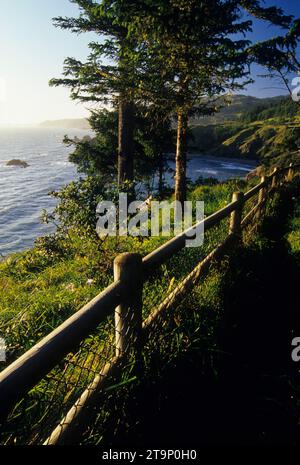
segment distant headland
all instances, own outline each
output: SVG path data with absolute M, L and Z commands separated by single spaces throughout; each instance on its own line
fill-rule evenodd
M 52 128 L 73 129 L 88 130 L 90 129 L 90 125 L 87 119 L 83 118 L 81 119 L 70 119 L 54 120 L 50 120 L 42 122 L 39 126 L 45 128 Z

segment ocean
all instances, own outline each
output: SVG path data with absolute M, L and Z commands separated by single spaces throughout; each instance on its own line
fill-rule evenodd
M 16 129 L 0 129 L 0 253 L 4 255 L 29 248 L 37 237 L 51 231 L 51 226 L 41 224 L 40 217 L 43 209 L 51 210 L 55 205 L 55 200 L 48 195 L 50 191 L 56 190 L 77 177 L 76 169 L 74 165 L 68 162 L 68 156 L 72 149 L 61 143 L 66 132 L 71 136 L 78 136 L 87 135 L 87 131 L 34 128 L 20 128 Z M 14 166 L 6 166 L 7 160 L 18 159 L 26 161 L 29 165 L 26 169 Z
M 10 129 L 0 129 L 0 255 L 5 256 L 11 253 L 24 250 L 32 246 L 36 238 L 50 232 L 53 226 L 41 224 L 40 217 L 43 209 L 51 211 L 55 205 L 55 200 L 48 195 L 51 191 L 56 190 L 78 177 L 75 166 L 67 160 L 72 148 L 65 146 L 62 141 L 65 134 L 71 137 L 88 135 L 90 131 L 63 129 L 33 128 L 12 128 Z M 195 180 L 200 177 L 213 177 L 223 180 L 233 177 L 243 177 L 256 166 L 254 162 L 236 159 L 217 158 L 207 155 L 196 156 L 192 155 L 188 165 L 188 175 L 191 180 Z M 19 159 L 28 163 L 29 167 L 23 168 L 12 166 L 5 166 L 10 159 Z M 169 174 L 166 182 L 172 183 L 171 175 Z M 170 162 L 171 169 L 174 164 Z

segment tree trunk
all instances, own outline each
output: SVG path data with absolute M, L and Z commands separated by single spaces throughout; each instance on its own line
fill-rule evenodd
M 118 149 L 118 184 L 120 188 L 127 181 L 132 182 L 134 178 L 134 168 L 133 164 L 134 154 L 134 145 L 133 141 L 134 131 L 134 108 L 132 103 L 128 102 L 124 99 L 120 99 L 119 108 Z
M 186 177 L 187 155 L 187 138 L 188 120 L 188 116 L 183 111 L 179 111 L 178 114 L 177 139 L 176 156 L 176 172 L 175 181 L 176 179 L 175 188 L 175 200 L 179 201 L 183 204 L 186 199 Z

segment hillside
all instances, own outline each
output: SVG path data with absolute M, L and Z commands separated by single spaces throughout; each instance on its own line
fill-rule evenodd
M 196 117 L 192 119 L 191 126 L 208 125 L 222 123 L 228 121 L 235 121 L 240 119 L 245 113 L 253 111 L 261 108 L 265 109 L 275 105 L 279 103 L 286 98 L 284 96 L 280 96 L 268 98 L 259 98 L 251 96 L 243 95 L 232 95 L 232 100 L 230 104 L 222 109 L 216 115 L 209 117 Z
M 281 158 L 292 152 L 297 152 L 300 148 L 300 106 L 288 97 L 284 98 L 280 97 L 279 101 L 275 99 L 261 99 L 258 106 L 240 114 L 232 113 L 233 119 L 221 122 L 217 124 L 204 125 L 197 125 L 192 128 L 192 141 L 190 144 L 190 148 L 197 151 L 211 151 L 216 155 L 238 157 L 257 158 L 267 165 L 277 157 Z
M 233 157 L 243 157 L 261 159 L 264 163 L 269 164 L 271 158 L 282 157 L 288 152 L 294 152 L 300 150 L 300 107 L 288 97 L 281 96 L 261 99 L 256 97 L 243 95 L 234 95 L 231 105 L 225 107 L 217 114 L 211 117 L 196 117 L 191 120 L 191 140 L 189 144 L 190 150 L 198 152 L 211 152 L 215 155 Z M 61 119 L 63 120 L 47 121 L 41 123 L 40 127 L 51 128 L 76 129 L 87 130 L 91 128 L 87 119 Z
M 223 155 L 238 156 L 263 159 L 267 164 L 271 158 L 283 156 L 288 152 L 294 152 L 300 149 L 300 117 L 290 120 L 281 121 L 275 118 L 264 121 L 259 121 L 249 124 L 246 129 L 242 129 L 232 136 L 222 142 L 218 150 L 218 154 Z
M 51 120 L 45 121 L 40 124 L 40 127 L 47 128 L 53 128 L 72 129 L 76 129 L 87 130 L 91 128 L 87 119 L 63 119 L 61 120 Z
M 206 117 L 202 118 L 196 117 L 192 119 L 191 126 L 206 125 L 215 124 L 228 121 L 235 121 L 242 117 L 247 112 L 261 108 L 267 108 L 284 99 L 284 97 L 263 98 L 262 99 L 251 96 L 241 95 L 234 95 L 232 98 L 232 103 L 224 108 L 217 114 L 212 117 Z M 50 128 L 80 129 L 90 129 L 89 121 L 83 118 L 81 119 L 72 119 L 50 120 L 45 121 L 40 124 L 41 127 Z

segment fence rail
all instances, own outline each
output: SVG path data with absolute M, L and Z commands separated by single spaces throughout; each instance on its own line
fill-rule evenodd
M 246 193 L 234 193 L 231 203 L 203 220 L 188 230 L 170 240 L 143 258 L 136 254 L 123 254 L 116 259 L 114 268 L 115 282 L 108 287 L 90 302 L 17 360 L 0 373 L 0 418 L 4 424 L 6 419 L 17 403 L 33 388 L 66 356 L 77 349 L 85 338 L 110 316 L 115 314 L 115 355 L 83 392 L 71 409 L 46 441 L 47 444 L 65 443 L 86 426 L 88 418 L 86 407 L 99 401 L 99 395 L 111 378 L 122 371 L 124 360 L 133 354 L 138 359 L 149 328 L 160 314 L 167 311 L 179 302 L 186 293 L 209 268 L 210 264 L 228 250 L 240 235 L 242 230 L 262 208 L 266 201 L 277 188 L 279 184 L 292 180 L 296 170 L 300 165 L 290 165 L 289 167 L 275 170 L 268 176 L 261 178 L 261 182 Z M 227 218 L 231 219 L 227 238 L 199 263 L 189 274 L 143 322 L 142 319 L 142 297 L 143 285 L 159 267 L 175 254 L 185 248 L 186 239 L 191 237 L 200 227 L 207 231 Z M 243 209 L 247 202 L 257 196 L 258 200 L 243 219 Z

